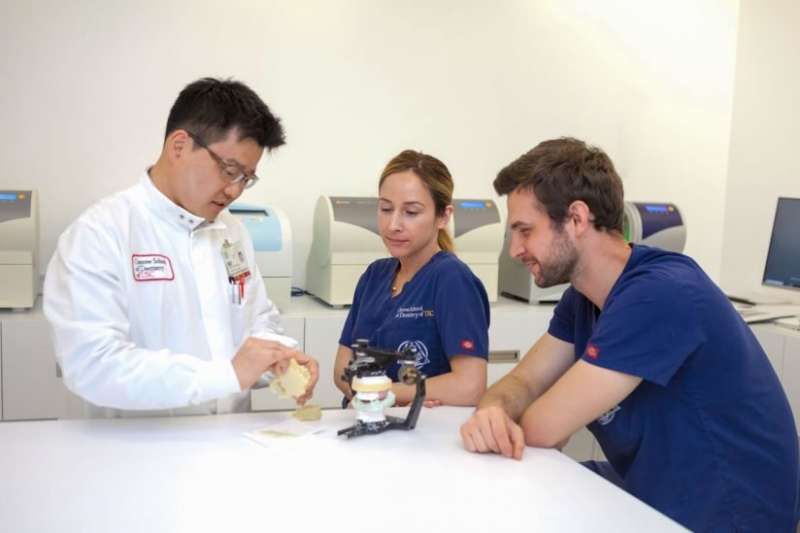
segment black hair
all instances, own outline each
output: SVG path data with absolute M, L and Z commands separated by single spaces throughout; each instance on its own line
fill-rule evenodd
M 273 115 L 268 107 L 254 91 L 241 82 L 229 79 L 225 80 L 207 77 L 189 84 L 179 94 L 170 111 L 166 127 L 165 138 L 178 129 L 184 129 L 202 139 L 207 145 L 225 138 L 234 127 L 238 131 L 239 139 L 253 139 L 260 147 L 271 150 L 285 144 L 284 132 L 279 118 Z

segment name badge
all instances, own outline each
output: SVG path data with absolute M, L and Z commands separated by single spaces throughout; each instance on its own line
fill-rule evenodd
M 241 277 L 245 277 L 249 275 L 249 269 L 246 258 L 241 245 L 240 241 L 232 242 L 225 240 L 222 246 L 222 254 L 229 279 L 237 279 Z
M 145 281 L 174 280 L 174 273 L 171 261 L 168 257 L 160 254 L 132 254 L 132 268 L 135 281 Z
M 246 279 L 250 276 L 250 272 L 245 255 L 240 241 L 230 242 L 226 239 L 222 246 L 222 254 L 229 279 L 231 300 L 233 304 L 242 305 L 245 299 L 245 285 Z

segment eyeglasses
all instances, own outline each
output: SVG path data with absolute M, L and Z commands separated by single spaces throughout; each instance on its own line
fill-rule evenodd
M 248 174 L 245 170 L 239 163 L 231 161 L 227 161 L 205 144 L 199 136 L 187 131 L 190 138 L 199 146 L 207 151 L 212 158 L 219 166 L 224 180 L 230 185 L 235 185 L 242 184 L 245 189 L 252 187 L 260 178 L 254 174 Z

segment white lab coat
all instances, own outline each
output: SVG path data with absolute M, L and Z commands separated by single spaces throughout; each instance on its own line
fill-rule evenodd
M 88 209 L 61 236 L 49 265 L 44 286 L 44 311 L 53 329 L 56 355 L 67 387 L 93 405 L 128 410 L 153 410 L 195 406 L 187 412 L 206 413 L 249 410 L 249 394 L 241 392 L 231 361 L 242 341 L 252 334 L 296 347 L 296 341 L 281 335 L 278 311 L 267 296 L 248 233 L 240 221 L 225 211 L 211 224 L 181 208 L 165 197 L 145 174 L 137 185 L 104 199 Z M 252 274 L 246 280 L 244 302 L 234 304 L 221 250 L 224 240 L 241 242 Z M 147 270 L 156 257 L 156 267 Z

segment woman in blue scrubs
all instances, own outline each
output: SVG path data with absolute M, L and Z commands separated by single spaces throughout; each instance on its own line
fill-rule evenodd
M 452 202 L 453 180 L 446 166 L 434 157 L 407 149 L 391 160 L 382 173 L 379 184 L 378 223 L 380 234 L 391 257 L 373 262 L 362 275 L 356 288 L 351 308 L 340 338 L 334 371 L 335 384 L 349 398 L 353 397 L 349 384 L 342 380 L 343 370 L 352 358 L 351 344 L 358 338 L 369 339 L 370 345 L 388 350 L 399 350 L 409 346 L 417 347 L 417 368 L 427 376 L 427 405 L 476 405 L 486 387 L 489 315 L 488 298 L 483 285 L 467 266 L 454 255 L 452 239 L 446 229 L 453 211 Z M 414 395 L 414 387 L 398 383 L 396 364 L 388 373 L 399 406 L 410 402 Z

